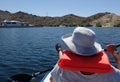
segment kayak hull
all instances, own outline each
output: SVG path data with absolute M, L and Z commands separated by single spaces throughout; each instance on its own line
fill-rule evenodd
M 48 71 L 42 79 L 41 82 L 50 82 L 51 73 L 49 72 Z

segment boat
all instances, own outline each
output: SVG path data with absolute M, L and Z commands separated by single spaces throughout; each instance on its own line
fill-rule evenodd
M 50 82 L 51 71 L 50 73 L 50 71 L 46 73 L 42 79 L 41 82 Z
M 12 27 L 21 26 L 29 26 L 29 24 L 25 22 L 23 22 L 12 20 L 4 20 L 1 24 L 1 26 L 11 27 L 12 25 Z

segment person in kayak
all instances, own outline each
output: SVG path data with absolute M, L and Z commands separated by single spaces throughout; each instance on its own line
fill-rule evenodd
M 51 76 L 50 81 L 53 82 L 119 82 L 120 80 L 120 57 L 118 53 L 114 44 L 107 45 L 106 47 L 106 51 L 105 53 L 104 48 L 103 50 L 100 44 L 96 42 L 96 36 L 94 31 L 90 29 L 83 27 L 78 27 L 74 29 L 73 33 L 62 36 L 62 40 L 68 48 L 68 50 L 61 50 L 59 47 L 58 49 L 60 57 L 57 63 L 54 68 L 51 72 Z M 115 59 L 118 68 L 116 68 L 111 65 L 106 52 L 109 52 L 108 53 L 112 54 Z

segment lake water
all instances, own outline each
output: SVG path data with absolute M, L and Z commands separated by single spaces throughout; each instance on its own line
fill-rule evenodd
M 40 71 L 42 71 L 51 67 L 54 66 L 57 61 L 58 57 L 58 55 L 55 49 L 55 45 L 56 43 L 60 43 L 63 49 L 66 48 L 63 46 L 63 42 L 61 40 L 61 36 L 65 34 L 70 33 L 73 31 L 74 27 L 69 27 L 65 28 L 61 27 L 46 27 L 38 28 L 40 27 L 36 27 L 32 28 L 0 28 L 0 82 L 6 82 L 7 79 L 11 76 L 17 74 L 23 73 L 30 74 Z M 120 43 L 120 28 L 94 28 L 90 27 L 90 29 L 94 30 L 96 32 L 97 40 L 100 44 L 101 43 L 103 48 L 105 48 L 106 45 L 112 43 L 116 43 L 114 44 Z M 35 79 L 30 81 L 33 82 L 39 82 L 43 76 L 42 74 Z M 111 55 L 109 55 L 110 59 L 112 65 L 116 66 L 114 61 Z

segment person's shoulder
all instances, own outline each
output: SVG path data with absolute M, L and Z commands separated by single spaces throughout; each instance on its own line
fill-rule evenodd
M 113 78 L 115 81 L 112 82 L 116 82 L 120 81 L 120 70 L 118 68 L 114 67 L 113 66 L 114 72 L 110 75 L 112 79 Z
M 111 74 L 115 76 L 120 77 L 120 70 L 117 68 L 113 66 L 112 67 L 114 70 L 113 74 L 112 72 Z
M 112 67 L 114 71 L 113 72 L 109 72 L 104 74 L 103 73 L 101 77 L 105 77 L 110 81 L 106 81 L 109 82 L 119 82 L 120 80 L 120 70 L 113 66 Z M 110 79 L 108 79 L 108 78 L 109 78 Z
M 114 72 L 120 72 L 120 69 L 117 68 L 113 66 L 111 66 L 114 70 Z

